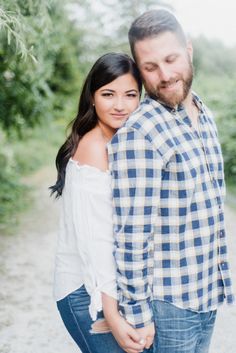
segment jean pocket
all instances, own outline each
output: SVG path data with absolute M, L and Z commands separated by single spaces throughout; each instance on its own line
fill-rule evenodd
M 79 311 L 88 310 L 88 309 L 90 302 L 90 297 L 86 290 L 85 286 L 83 285 L 78 289 L 68 295 L 68 299 L 70 303 L 74 310 Z

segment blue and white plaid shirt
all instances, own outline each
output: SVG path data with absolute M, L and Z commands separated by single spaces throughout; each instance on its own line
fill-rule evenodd
M 182 106 L 172 110 L 149 97 L 145 99 L 124 125 L 116 134 L 108 145 L 109 165 L 112 175 L 113 199 L 114 208 L 115 258 L 117 265 L 117 277 L 120 307 L 128 321 L 136 328 L 148 325 L 153 319 L 151 301 L 156 299 L 170 302 L 179 307 L 201 312 L 213 310 L 226 299 L 228 303 L 233 301 L 226 246 L 223 205 L 224 187 L 223 161 L 215 124 L 211 114 L 194 93 L 193 98 L 200 111 L 199 120 L 199 132 L 192 127 L 191 122 Z

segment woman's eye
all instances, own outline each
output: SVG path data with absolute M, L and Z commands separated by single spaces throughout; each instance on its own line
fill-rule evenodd
M 113 95 L 114 94 L 110 93 L 106 92 L 108 93 L 102 93 L 102 96 L 105 97 L 112 97 Z
M 137 97 L 137 94 L 135 93 L 131 93 L 126 95 L 129 96 L 127 97 L 133 98 Z

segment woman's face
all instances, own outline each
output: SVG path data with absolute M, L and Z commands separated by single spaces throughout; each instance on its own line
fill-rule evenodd
M 139 94 L 138 85 L 136 81 L 132 75 L 130 73 L 122 75 L 113 81 L 103 86 L 96 91 L 94 95 L 94 103 L 99 125 L 108 132 L 113 135 L 117 129 L 121 127 L 128 118 L 131 113 L 138 107 L 139 103 Z

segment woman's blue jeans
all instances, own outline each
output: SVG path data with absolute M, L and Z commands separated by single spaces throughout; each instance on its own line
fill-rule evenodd
M 78 289 L 70 294 L 68 296 L 57 302 L 57 306 L 63 321 L 68 331 L 80 349 L 82 353 L 125 353 L 118 344 L 112 334 L 113 333 L 93 333 L 91 327 L 93 323 L 90 316 L 88 307 L 90 303 L 90 297 L 87 292 L 84 286 L 83 286 Z M 99 311 L 98 319 L 104 318 L 103 313 Z
M 207 353 L 209 350 L 210 342 L 213 331 L 216 315 L 216 310 L 208 312 L 200 313 L 178 308 L 172 304 L 157 300 L 152 301 L 154 314 L 156 333 L 153 348 L 153 353 Z
M 57 306 L 63 321 L 68 331 L 80 349 L 82 353 L 125 353 L 118 344 L 113 336 L 111 332 L 105 333 L 95 333 L 91 327 L 93 323 L 89 314 L 90 297 L 87 292 L 84 286 L 80 287 L 80 288 L 73 292 L 63 299 L 57 302 Z M 98 319 L 104 319 L 103 312 L 98 312 Z M 144 350 L 143 353 L 150 353 L 153 351 L 151 350 Z

